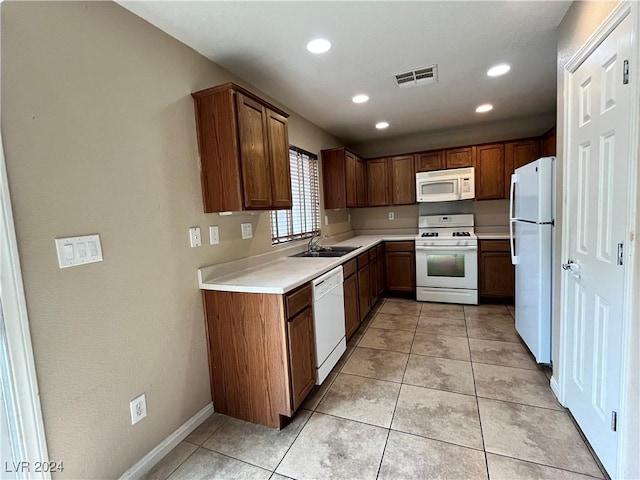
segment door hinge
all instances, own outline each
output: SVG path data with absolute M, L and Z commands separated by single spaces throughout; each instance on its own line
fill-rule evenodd
M 616 411 L 612 411 L 611 426 L 611 430 L 615 432 L 616 430 L 617 432 L 617 413 Z
M 623 265 L 623 243 L 618 243 L 617 261 L 617 265 Z
M 628 60 L 624 60 L 623 65 L 623 84 L 625 84 L 625 85 L 629 83 L 629 62 Z

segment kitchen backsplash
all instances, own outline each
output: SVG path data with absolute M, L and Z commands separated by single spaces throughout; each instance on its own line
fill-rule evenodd
M 508 228 L 509 222 L 509 200 L 504 199 L 502 200 L 494 200 L 478 201 L 474 202 L 473 209 L 476 227 L 503 226 Z

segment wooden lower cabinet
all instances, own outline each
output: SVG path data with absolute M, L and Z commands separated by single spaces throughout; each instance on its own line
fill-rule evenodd
M 488 302 L 497 300 L 512 301 L 515 294 L 515 268 L 511 262 L 509 240 L 481 240 L 479 243 L 479 269 L 479 294 L 481 299 Z
M 292 387 L 291 385 L 292 404 L 293 410 L 296 410 L 306 397 L 315 384 L 316 374 L 315 345 L 313 319 L 313 312 L 311 306 L 307 308 L 287 322 L 287 329 L 289 348 L 289 361 Z
M 415 296 L 415 245 L 413 241 L 403 241 L 399 242 L 385 242 L 385 273 L 386 283 L 385 290 L 389 293 L 410 294 Z
M 359 321 L 362 322 L 371 309 L 370 298 L 370 271 L 368 263 L 358 268 L 357 276 L 358 280 L 358 292 L 359 314 Z
M 351 337 L 355 332 L 360 324 L 360 321 L 358 305 L 358 278 L 355 270 L 347 276 L 347 269 L 345 265 L 344 271 L 345 273 L 345 279 L 343 284 L 345 319 L 345 327 L 347 339 Z M 350 261 L 355 263 L 355 259 Z
M 215 411 L 244 420 L 274 428 L 282 428 L 285 417 L 291 417 L 314 385 L 316 372 L 311 289 L 308 284 L 287 295 L 213 291 L 203 291 L 212 394 Z

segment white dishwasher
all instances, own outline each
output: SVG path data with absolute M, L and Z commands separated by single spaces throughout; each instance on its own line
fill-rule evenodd
M 345 318 L 344 314 L 343 267 L 339 266 L 312 281 L 313 291 L 313 302 L 315 342 L 317 369 L 316 384 L 320 385 L 325 379 L 346 350 Z

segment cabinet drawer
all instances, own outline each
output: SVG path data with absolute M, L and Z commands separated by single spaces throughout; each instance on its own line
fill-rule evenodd
M 357 264 L 359 270 L 369 263 L 369 251 L 368 251 L 361 254 L 357 257 Z
M 310 282 L 285 296 L 285 301 L 287 317 L 291 318 L 304 309 L 312 304 L 312 288 Z
M 357 267 L 357 261 L 355 258 L 348 261 L 343 264 L 343 275 L 345 279 L 356 273 Z
M 385 242 L 385 248 L 386 252 L 413 252 L 415 248 L 415 243 L 412 241 L 402 241 L 398 242 Z
M 484 252 L 492 251 L 497 252 L 509 252 L 510 250 L 509 240 L 480 240 L 480 250 Z

